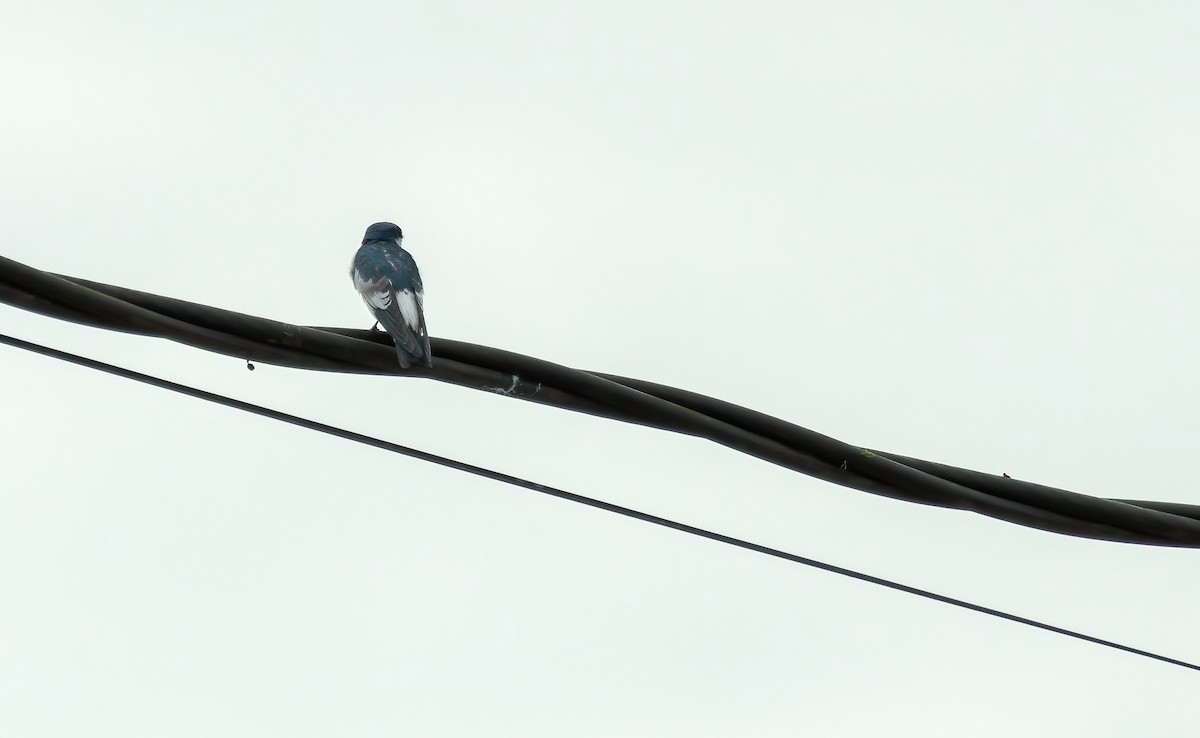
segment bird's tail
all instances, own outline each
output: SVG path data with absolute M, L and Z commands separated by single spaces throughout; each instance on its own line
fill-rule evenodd
M 412 352 L 397 342 L 396 349 L 398 360 L 403 369 L 407 369 L 416 364 L 422 365 L 428 368 L 432 368 L 433 364 L 431 352 L 427 341 L 423 341 L 418 344 L 419 352 Z

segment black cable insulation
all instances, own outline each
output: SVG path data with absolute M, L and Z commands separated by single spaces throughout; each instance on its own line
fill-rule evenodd
M 134 290 L 44 272 L 0 256 L 0 301 L 53 317 L 102 328 L 159 337 L 247 360 L 309 370 L 421 377 L 573 411 L 704 438 L 777 465 L 839 485 L 910 502 L 971 511 L 1006 521 L 1067 535 L 1138 544 L 1200 548 L 1200 505 L 1094 497 L 1012 478 L 855 446 L 748 408 L 665 385 L 598 372 L 589 372 L 486 346 L 433 337 L 434 368 L 399 369 L 389 337 L 380 331 L 299 326 Z M 750 377 L 762 359 L 755 348 L 744 365 Z

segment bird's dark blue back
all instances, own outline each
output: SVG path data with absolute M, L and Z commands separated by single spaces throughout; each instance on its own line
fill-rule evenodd
M 377 240 L 363 243 L 355 256 L 352 266 L 363 278 L 374 281 L 384 278 L 389 279 L 396 290 L 424 291 L 418 268 L 414 259 L 407 251 L 392 241 Z

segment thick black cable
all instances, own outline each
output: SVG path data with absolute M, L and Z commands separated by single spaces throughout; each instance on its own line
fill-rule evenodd
M 1129 543 L 1200 548 L 1200 505 L 1095 497 L 1015 479 L 860 447 L 725 401 L 650 382 L 572 368 L 497 348 L 433 337 L 434 367 L 399 370 L 389 338 L 383 332 L 338 328 L 299 326 L 144 292 L 48 273 L 0 256 L 0 301 L 50 316 L 107 329 L 159 337 L 244 359 L 310 370 L 421 377 L 573 411 L 704 438 L 777 465 L 839 485 L 911 502 L 972 511 L 1002 520 L 1062 534 Z M 756 346 L 743 366 L 749 377 L 764 359 Z
M 1198 671 L 1199 665 L 1081 633 L 1003 611 L 961 600 L 693 526 L 633 509 L 537 483 L 517 477 L 351 431 L 95 360 L 0 334 L 0 342 L 21 349 L 243 411 L 504 483 L 707 539 L 917 596 L 1136 655 Z

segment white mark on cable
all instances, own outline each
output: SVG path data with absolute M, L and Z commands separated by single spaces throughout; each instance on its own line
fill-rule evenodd
M 507 388 L 485 386 L 483 389 L 498 394 L 509 396 L 513 394 L 521 381 L 519 375 L 511 375 L 512 379 L 511 385 Z M 538 387 L 540 390 L 540 382 Z

